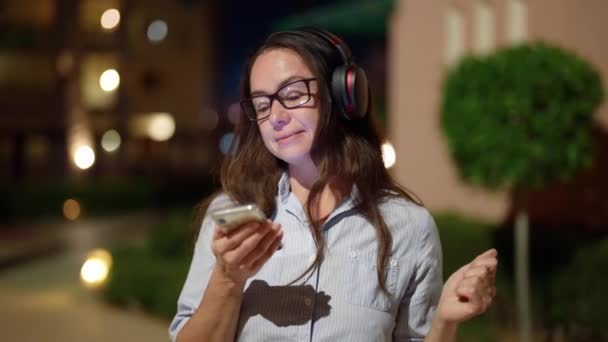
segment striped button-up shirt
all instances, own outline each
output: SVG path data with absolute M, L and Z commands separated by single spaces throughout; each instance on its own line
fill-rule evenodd
M 237 341 L 421 341 L 427 333 L 438 301 L 442 285 L 442 259 L 440 241 L 434 221 L 427 210 L 402 198 L 388 199 L 378 205 L 392 236 L 392 247 L 386 271 L 386 286 L 390 296 L 381 290 L 378 283 L 376 261 L 378 244 L 374 227 L 362 216 L 353 209 L 353 199 L 357 192 L 355 187 L 352 194 L 335 209 L 322 228 L 326 244 L 325 258 L 319 267 L 294 284 L 288 285 L 305 271 L 314 260 L 316 247 L 303 206 L 290 190 L 286 173 L 279 182 L 276 211 L 272 218 L 276 222 L 280 223 L 284 232 L 283 247 L 270 258 L 258 273 L 247 282 L 238 320 Z M 208 215 L 204 220 L 195 248 L 190 270 L 178 301 L 177 312 L 169 328 L 172 341 L 198 307 L 215 264 L 215 258 L 211 250 L 211 240 L 215 227 Z M 231 204 L 226 195 L 220 195 L 211 204 L 209 211 Z

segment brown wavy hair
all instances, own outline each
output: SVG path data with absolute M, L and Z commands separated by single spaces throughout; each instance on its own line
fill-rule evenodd
M 381 148 L 384 139 L 369 105 L 366 117 L 359 120 L 345 120 L 330 93 L 331 71 L 343 62 L 335 47 L 321 38 L 303 30 L 294 30 L 271 34 L 248 60 L 243 73 L 240 92 L 241 99 L 250 97 L 250 72 L 258 56 L 271 49 L 288 49 L 296 52 L 310 69 L 318 83 L 317 103 L 320 117 L 311 155 L 319 171 L 318 178 L 311 188 L 305 208 L 317 246 L 316 260 L 295 282 L 320 265 L 323 259 L 325 245 L 321 229 L 324 219 L 317 216 L 322 191 L 328 186 L 341 197 L 336 203 L 349 194 L 354 184 L 358 187 L 358 197 L 354 199 L 355 209 L 371 223 L 370 229 L 375 229 L 378 243 L 377 274 L 381 289 L 386 293 L 385 270 L 391 252 L 392 238 L 378 206 L 381 201 L 390 197 L 403 197 L 421 206 L 420 201 L 393 179 L 384 167 Z M 229 155 L 224 159 L 220 172 L 221 190 L 240 203 L 256 203 L 269 217 L 275 212 L 278 181 L 287 168 L 287 164 L 270 153 L 265 146 L 256 122 L 250 121 L 242 109 L 239 121 L 235 128 L 235 138 Z

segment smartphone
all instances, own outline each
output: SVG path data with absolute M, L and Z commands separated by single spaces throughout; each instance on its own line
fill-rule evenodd
M 245 223 L 252 221 L 262 221 L 266 218 L 263 212 L 258 208 L 256 204 L 245 204 L 218 210 L 211 212 L 210 216 L 217 226 L 225 232 L 228 232 L 236 228 Z

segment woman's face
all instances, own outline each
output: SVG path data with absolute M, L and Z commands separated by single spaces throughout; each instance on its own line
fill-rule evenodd
M 265 145 L 272 154 L 292 166 L 312 162 L 310 155 L 319 119 L 319 110 L 317 96 L 317 81 L 298 81 L 314 78 L 313 73 L 298 54 L 292 50 L 280 48 L 265 51 L 257 57 L 251 69 L 250 82 L 251 96 L 277 94 L 288 107 L 298 106 L 297 108 L 287 109 L 275 98 L 270 101 L 268 97 L 263 98 L 255 106 L 269 117 L 258 121 L 258 126 Z M 307 92 L 310 91 L 311 96 L 309 98 Z M 298 105 L 304 100 L 304 104 Z

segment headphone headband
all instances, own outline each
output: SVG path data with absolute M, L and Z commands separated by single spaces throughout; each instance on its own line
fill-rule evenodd
M 331 92 L 333 101 L 341 111 L 345 119 L 350 120 L 357 120 L 363 118 L 367 113 L 369 102 L 369 91 L 367 77 L 364 70 L 353 63 L 351 49 L 339 37 L 326 30 L 314 27 L 303 27 L 288 31 L 276 33 L 270 36 L 269 39 L 276 34 L 306 34 L 315 36 L 332 45 L 338 52 L 342 60 L 343 64 L 334 68 L 331 75 Z
M 352 54 L 349 48 L 340 38 L 328 31 L 319 28 L 311 27 L 304 27 L 296 30 L 304 31 L 318 36 L 322 38 L 326 41 L 332 44 L 337 50 L 341 56 L 344 65 L 348 65 L 352 63 Z

